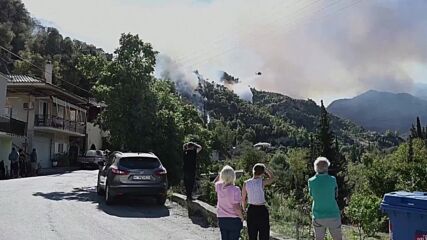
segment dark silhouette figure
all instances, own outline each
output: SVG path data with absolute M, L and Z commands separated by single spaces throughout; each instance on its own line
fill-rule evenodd
M 11 174 L 11 178 L 15 178 L 19 176 L 19 154 L 14 147 L 13 147 L 11 152 L 8 157 L 9 161 L 11 162 L 10 167 L 11 165 L 10 172 L 11 170 L 10 176 Z
M 38 160 L 37 157 L 37 153 L 35 148 L 34 148 L 31 153 L 30 155 L 31 171 L 31 175 L 33 176 L 37 175 L 38 164 L 37 161 Z
M 25 177 L 27 176 L 26 161 L 26 157 L 22 149 L 19 149 L 19 173 L 20 177 Z
M 7 178 L 6 177 L 5 165 L 3 160 L 1 161 L 0 162 L 0 180 L 3 179 Z
M 202 150 L 201 146 L 193 142 L 189 142 L 183 145 L 183 156 L 184 166 L 183 170 L 184 174 L 184 183 L 186 191 L 187 200 L 192 200 L 192 193 L 195 181 L 196 170 L 197 160 L 196 162 L 198 152 Z

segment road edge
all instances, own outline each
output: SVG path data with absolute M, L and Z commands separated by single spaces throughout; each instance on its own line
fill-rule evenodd
M 191 201 L 187 201 L 185 196 L 181 194 L 175 193 L 173 193 L 169 195 L 169 199 L 172 201 L 177 203 L 183 207 L 187 208 L 190 214 L 195 213 L 203 217 L 210 225 L 214 227 L 218 227 L 218 225 L 216 213 L 216 208 L 202 201 L 197 200 Z M 292 240 L 289 238 L 285 238 L 273 232 L 270 232 L 270 240 Z M 246 221 L 245 223 L 244 229 L 246 232 Z

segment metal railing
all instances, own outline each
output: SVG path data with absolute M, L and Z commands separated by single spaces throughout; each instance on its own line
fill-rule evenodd
M 67 120 L 59 117 L 53 116 L 36 115 L 35 118 L 35 126 L 42 127 L 50 127 L 65 130 L 74 132 L 82 134 L 85 134 L 85 123 L 83 122 L 79 122 Z

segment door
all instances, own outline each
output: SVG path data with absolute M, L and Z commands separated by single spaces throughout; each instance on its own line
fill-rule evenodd
M 42 168 L 50 168 L 52 167 L 51 156 L 50 151 L 51 153 L 50 138 L 46 137 L 35 136 L 33 142 L 33 148 L 35 148 L 37 153 L 38 162 L 39 162 Z
M 48 114 L 48 103 L 44 101 L 40 101 L 39 104 L 39 109 L 38 118 L 39 124 L 43 125 L 41 126 L 46 126 L 47 122 Z

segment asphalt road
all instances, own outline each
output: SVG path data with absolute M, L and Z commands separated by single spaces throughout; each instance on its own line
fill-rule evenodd
M 188 216 L 187 210 L 172 202 L 167 202 L 165 207 L 156 206 L 152 199 L 130 199 L 120 201 L 117 205 L 107 206 L 102 197 L 97 196 L 95 188 L 97 175 L 97 171 L 77 171 L 71 173 L 0 181 L 0 240 L 54 239 L 87 240 L 91 239 L 114 240 L 146 240 L 169 239 L 178 240 L 219 239 L 220 235 L 218 229 L 207 227 L 201 218 Z

